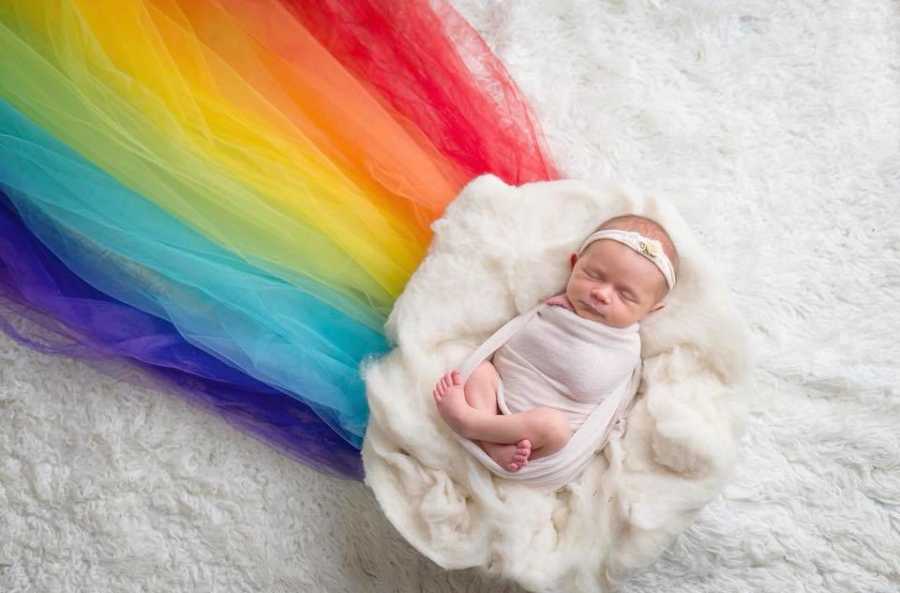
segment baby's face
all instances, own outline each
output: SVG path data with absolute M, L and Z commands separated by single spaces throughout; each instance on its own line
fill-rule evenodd
M 566 288 L 566 295 L 579 316 L 606 324 L 613 327 L 626 327 L 642 319 L 651 312 L 663 306 L 658 300 L 661 284 L 665 286 L 664 276 L 653 263 L 627 246 L 613 240 L 603 239 L 592 243 L 580 257 L 572 255 L 573 267 Z

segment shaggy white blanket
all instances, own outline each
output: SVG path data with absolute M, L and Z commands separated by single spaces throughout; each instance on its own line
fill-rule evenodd
M 628 593 L 896 593 L 900 576 L 900 341 L 900 228 L 900 8 L 895 0 L 553 0 L 459 0 L 458 5 L 503 60 L 536 109 L 552 150 L 568 176 L 585 179 L 621 178 L 672 200 L 706 247 L 749 324 L 757 362 L 745 433 L 733 478 L 654 564 L 633 576 L 621 588 Z M 472 570 L 445 571 L 410 547 L 384 517 L 368 487 L 318 475 L 173 397 L 114 381 L 77 362 L 38 355 L 0 338 L 0 591 L 7 593 L 207 592 L 520 593 L 522 588 Z
M 628 570 L 648 564 L 715 494 L 732 467 L 741 416 L 736 400 L 748 364 L 747 331 L 712 267 L 711 259 L 670 204 L 617 187 L 590 188 L 576 181 L 536 183 L 514 188 L 489 175 L 471 182 L 435 224 L 431 250 L 396 303 L 386 326 L 397 350 L 369 367 L 365 375 L 371 415 L 363 452 L 367 480 L 389 519 L 415 547 L 445 568 L 483 567 L 535 591 L 604 592 Z M 438 416 L 430 391 L 441 374 L 458 366 L 491 334 L 513 317 L 562 290 L 569 272 L 569 257 L 600 222 L 623 213 L 643 214 L 663 223 L 678 248 L 681 260 L 679 279 L 666 308 L 641 322 L 643 383 L 622 442 L 615 438 L 578 479 L 553 492 L 498 478 L 465 450 Z

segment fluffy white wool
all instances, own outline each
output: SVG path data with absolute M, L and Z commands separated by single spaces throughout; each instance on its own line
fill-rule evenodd
M 367 394 L 372 412 L 363 451 L 367 478 L 388 518 L 419 550 L 446 568 L 480 566 L 540 592 L 567 591 L 574 593 L 599 591 L 652 560 L 713 496 L 732 467 L 742 414 L 734 393 L 744 383 L 748 361 L 746 326 L 731 305 L 707 254 L 670 204 L 613 186 L 592 188 L 575 181 L 536 183 L 514 188 L 489 175 L 471 182 L 436 224 L 432 247 L 395 306 L 386 328 L 398 348 L 392 355 L 371 365 L 366 372 Z M 513 481 L 499 480 L 463 449 L 436 413 L 430 388 L 441 373 L 460 364 L 468 354 L 506 321 L 563 289 L 569 270 L 568 257 L 600 222 L 626 212 L 646 215 L 663 224 L 678 247 L 681 259 L 679 281 L 665 309 L 642 322 L 645 392 L 629 416 L 626 437 L 609 445 L 606 456 L 596 456 L 583 476 L 557 492 L 538 491 Z
M 659 560 L 624 584 L 627 593 L 894 593 L 900 574 L 900 375 L 897 371 L 900 288 L 900 204 L 900 16 L 895 0 L 759 0 L 685 1 L 617 0 L 487 2 L 462 0 L 457 4 L 493 47 L 537 110 L 553 153 L 570 177 L 630 179 L 654 193 L 671 198 L 707 247 L 747 319 L 760 357 L 753 377 L 756 387 L 734 477 Z M 173 398 L 107 379 L 81 364 L 28 352 L 0 338 L 0 592 L 252 591 L 331 592 L 521 593 L 521 588 L 469 571 L 443 571 L 406 544 L 382 515 L 368 489 L 314 473 Z

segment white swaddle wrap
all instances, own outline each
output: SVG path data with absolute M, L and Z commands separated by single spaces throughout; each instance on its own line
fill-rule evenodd
M 503 414 L 511 414 L 542 406 L 558 410 L 566 415 L 574 434 L 564 448 L 553 454 L 531 461 L 516 472 L 505 470 L 492 459 L 473 441 L 457 436 L 463 446 L 491 471 L 505 478 L 522 481 L 536 487 L 557 488 L 575 477 L 604 445 L 617 421 L 621 419 L 638 386 L 641 367 L 639 325 L 635 324 L 626 328 L 616 328 L 582 318 L 564 307 L 542 304 L 508 322 L 465 360 L 460 371 L 464 382 L 481 362 L 494 355 L 493 362 L 501 378 L 497 396 L 498 406 Z
M 545 306 L 540 309 L 525 327 L 496 350 L 493 356 L 493 363 L 502 381 L 497 403 L 504 414 L 518 413 L 537 407 L 553 408 L 565 414 L 573 431 L 577 431 L 595 408 L 625 382 L 629 381 L 635 369 L 640 363 L 640 348 L 639 323 L 625 328 L 617 328 L 584 318 L 561 306 Z

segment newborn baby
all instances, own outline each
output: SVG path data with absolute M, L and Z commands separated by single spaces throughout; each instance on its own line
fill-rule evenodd
M 484 360 L 463 384 L 458 371 L 446 373 L 432 391 L 441 417 L 457 434 L 478 444 L 501 468 L 514 473 L 533 460 L 561 451 L 595 408 L 610 394 L 626 387 L 641 364 L 639 322 L 647 315 L 664 307 L 664 298 L 674 286 L 678 262 L 677 250 L 664 228 L 649 218 L 626 214 L 606 221 L 570 257 L 571 272 L 564 292 L 545 301 L 526 325 L 495 351 L 491 361 Z

